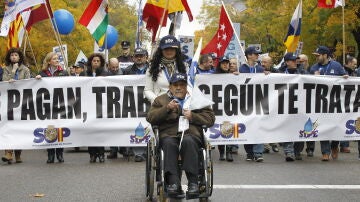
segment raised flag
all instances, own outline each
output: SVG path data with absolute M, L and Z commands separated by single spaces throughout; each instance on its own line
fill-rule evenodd
M 17 15 L 22 11 L 31 7 L 37 5 L 44 3 L 44 0 L 11 0 L 13 1 L 7 0 L 9 1 L 5 1 L 5 11 L 3 19 L 1 24 L 0 35 L 1 36 L 6 36 L 8 35 L 11 23 L 12 22 L 16 19 Z
M 156 35 L 156 33 L 159 27 L 160 26 L 165 27 L 167 22 L 167 16 L 169 13 L 173 13 L 181 11 L 186 11 L 188 15 L 189 21 L 193 21 L 193 17 L 190 9 L 186 0 L 147 0 L 143 10 L 143 21 L 146 22 L 146 29 L 152 32 L 152 39 L 154 42 Z
M 318 0 L 318 7 L 323 8 L 335 8 L 341 6 L 345 6 L 345 4 L 344 0 Z
M 198 65 L 198 61 L 200 57 L 201 48 L 202 44 L 202 38 L 201 38 L 198 44 L 198 46 L 193 58 L 188 72 L 187 81 L 187 85 L 188 97 L 187 97 L 183 107 L 184 109 L 188 109 L 193 110 L 200 109 L 209 106 L 213 105 L 213 101 L 205 97 L 205 96 L 200 90 L 197 86 L 195 86 L 196 69 Z
M 79 23 L 85 26 L 89 31 L 100 47 L 103 46 L 106 32 L 108 24 L 108 1 L 106 0 L 92 0 L 88 6 L 85 10 L 79 21 Z
M 16 48 L 20 47 L 21 42 L 19 41 L 22 41 L 22 36 L 19 37 L 20 30 L 22 29 L 24 24 L 22 19 L 21 14 L 18 14 L 15 20 L 12 22 L 11 23 L 8 36 L 7 48 L 8 50 L 11 48 Z
M 32 25 L 43 20 L 49 19 L 49 14 L 51 19 L 52 17 L 53 19 L 53 13 L 50 5 L 49 0 L 46 0 L 45 2 L 39 5 L 34 6 L 30 9 L 31 11 L 29 19 L 27 23 L 26 24 L 26 28 L 29 32 L 30 30 Z
M 216 57 L 220 57 L 224 55 L 225 51 L 229 44 L 233 36 L 234 32 L 230 19 L 226 13 L 224 5 L 222 5 L 220 15 L 219 26 L 217 31 L 215 35 L 212 39 L 201 52 L 203 54 L 215 53 Z
M 287 48 L 287 52 L 295 52 L 297 48 L 300 37 L 301 30 L 302 12 L 302 0 L 300 0 L 299 4 L 298 4 L 294 13 L 291 19 L 287 35 L 284 40 L 284 44 Z

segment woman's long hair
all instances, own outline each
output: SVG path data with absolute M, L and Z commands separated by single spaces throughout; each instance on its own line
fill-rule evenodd
M 153 81 L 156 82 L 158 77 L 161 70 L 159 67 L 161 63 L 161 58 L 163 57 L 162 52 L 162 50 L 159 46 L 158 48 L 155 53 L 154 53 L 152 61 L 151 59 L 151 64 L 149 72 L 151 74 L 152 78 Z M 186 68 L 184 64 L 184 58 L 179 48 L 176 48 L 176 54 L 175 56 L 176 66 L 179 73 L 186 73 Z
M 18 61 L 19 66 L 22 64 L 26 65 L 26 61 L 24 56 L 22 52 L 19 48 L 10 48 L 7 52 L 5 58 L 5 65 L 7 66 L 11 65 L 12 61 L 11 63 L 10 57 L 12 53 L 18 53 L 19 57 L 19 63 Z
M 49 63 L 54 56 L 57 55 L 57 54 L 53 52 L 49 52 L 45 57 L 43 61 L 42 69 L 43 71 L 48 69 L 49 65 Z
M 100 61 L 100 67 L 95 70 L 96 75 L 101 75 L 103 73 L 105 65 L 105 60 L 103 54 L 97 53 L 93 53 L 93 54 L 89 56 L 87 63 L 87 75 L 91 76 L 92 74 L 92 61 L 94 57 L 99 57 Z

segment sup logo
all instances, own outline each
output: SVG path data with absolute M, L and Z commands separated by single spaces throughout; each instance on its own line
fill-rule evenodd
M 68 128 L 55 128 L 54 126 L 50 125 L 46 128 L 36 128 L 33 133 L 35 137 L 33 141 L 35 143 L 41 143 L 45 141 L 45 142 L 50 143 L 59 142 L 63 142 L 63 138 L 65 137 L 69 137 L 71 133 L 70 129 Z
M 130 143 L 135 144 L 139 144 L 144 142 L 147 143 L 150 137 L 150 129 L 149 127 L 145 127 L 145 128 L 142 126 L 141 121 L 135 130 L 135 134 L 131 135 L 130 138 Z
M 219 124 L 215 123 L 210 129 L 209 128 L 210 134 L 209 138 L 214 139 L 221 137 L 225 139 L 235 138 L 239 138 L 239 134 L 244 133 L 246 130 L 246 126 L 242 123 L 230 123 L 229 121 L 225 121 L 221 124 Z
M 314 123 L 309 117 L 308 119 L 304 126 L 304 130 L 300 130 L 299 133 L 300 134 L 299 137 L 302 138 L 307 138 L 314 137 L 312 138 L 318 137 L 318 132 L 317 128 L 319 125 L 317 121 L 317 119 Z
M 347 135 L 351 135 L 355 133 L 358 134 L 360 134 L 360 118 L 357 118 L 357 120 L 348 120 L 346 123 L 346 129 L 345 134 Z

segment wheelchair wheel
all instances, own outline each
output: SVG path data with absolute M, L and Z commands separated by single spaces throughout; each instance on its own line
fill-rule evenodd
M 164 154 L 162 150 L 160 150 L 160 159 L 159 157 L 160 170 L 159 175 L 160 173 L 160 181 L 158 183 L 158 193 L 159 197 L 158 201 L 162 202 L 166 202 L 167 201 L 167 197 L 165 191 L 165 184 L 164 167 Z
M 152 151 L 153 147 L 153 143 L 154 139 L 152 138 L 151 138 L 148 143 L 147 146 L 147 152 L 146 165 L 145 186 L 146 196 L 149 201 L 153 201 L 154 186 L 155 172 L 154 167 L 153 169 L 155 163 Z
M 207 149 L 207 166 L 206 170 L 208 178 L 208 184 L 207 184 L 209 196 L 213 195 L 212 194 L 213 188 L 213 163 L 211 153 L 211 146 L 212 145 L 208 144 Z

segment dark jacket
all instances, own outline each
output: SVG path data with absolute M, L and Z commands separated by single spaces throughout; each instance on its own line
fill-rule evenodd
M 147 70 L 149 65 L 147 64 L 145 64 L 145 67 L 143 71 L 139 71 L 139 70 L 136 66 L 135 64 L 128 66 L 127 68 L 123 69 L 123 75 L 134 75 L 145 74 Z
M 96 72 L 96 76 L 108 76 L 110 75 L 109 72 L 105 71 L 105 69 L 103 68 L 99 68 L 95 70 Z M 89 68 L 86 72 L 86 76 L 91 77 L 93 77 L 93 73 L 91 68 Z
M 158 96 L 154 101 L 147 115 L 147 121 L 153 125 L 158 125 L 159 129 L 160 139 L 167 136 L 171 136 L 176 137 L 178 133 L 178 128 L 179 116 L 181 115 L 181 111 L 175 112 L 168 112 L 167 107 L 168 103 L 172 100 L 168 93 Z M 192 119 L 189 125 L 189 130 L 185 131 L 185 135 L 193 135 L 197 136 L 201 138 L 202 136 L 202 126 L 205 125 L 210 128 L 215 122 L 215 116 L 213 110 L 209 107 L 201 109 L 192 111 Z
M 48 69 L 46 70 L 42 70 L 40 73 L 41 77 L 50 77 L 65 76 L 69 76 L 68 72 L 64 70 L 61 66 L 58 66 L 55 72 L 52 75 L 51 73 Z
M 288 69 L 286 65 L 282 66 L 281 66 L 278 71 L 279 73 L 294 74 L 307 74 L 307 73 L 304 69 L 300 68 L 299 70 L 299 68 L 293 69 Z

